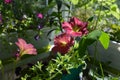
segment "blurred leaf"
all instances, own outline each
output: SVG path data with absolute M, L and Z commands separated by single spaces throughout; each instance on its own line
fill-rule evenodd
M 111 11 L 111 13 L 115 18 L 119 20 L 120 18 L 120 13 L 118 13 L 115 11 Z
M 54 17 L 58 16 L 58 13 L 56 12 L 51 12 L 53 13 L 49 16 L 56 16 Z
M 70 0 L 74 5 L 78 4 L 79 0 Z
M 111 5 L 110 7 L 112 11 L 116 11 L 118 7 L 115 3 L 114 5 Z
M 71 5 L 68 3 L 65 2 L 63 3 L 69 10 Z
M 94 16 L 91 17 L 87 20 L 91 22 L 93 20 Z
M 101 35 L 101 31 L 99 30 L 95 30 L 93 31 L 87 35 L 87 39 L 92 41 L 93 42 L 99 39 L 100 35 Z M 91 42 L 90 41 L 90 43 L 91 43 Z
M 114 4 L 110 6 L 111 14 L 116 18 L 119 20 L 120 18 L 120 11 L 117 5 L 118 4 Z
M 62 1 L 60 0 L 56 0 L 57 5 L 58 9 L 59 12 L 62 6 Z
M 95 30 L 90 33 L 85 37 L 83 37 L 79 43 L 78 52 L 79 53 L 81 57 L 83 57 L 85 52 L 87 48 L 87 46 L 88 46 L 92 44 L 96 41 L 100 39 L 99 38 L 101 35 L 101 31 L 99 30 Z
M 103 31 L 99 39 L 104 48 L 106 49 L 110 46 L 109 45 L 110 38 L 108 34 L 104 32 Z

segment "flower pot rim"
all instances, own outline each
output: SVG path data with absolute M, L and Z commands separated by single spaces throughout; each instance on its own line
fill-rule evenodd
M 112 43 L 120 45 L 120 42 L 115 41 L 111 40 L 109 41 L 112 42 Z

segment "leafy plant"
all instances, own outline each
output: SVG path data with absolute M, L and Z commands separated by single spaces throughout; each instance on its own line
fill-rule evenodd
M 0 27 L 1 25 L 0 32 L 1 42 L 6 46 L 7 44 L 6 48 L 10 47 L 13 52 L 7 51 L 13 55 L 8 58 L 8 56 L 6 60 L 2 59 L 2 65 L 0 62 L 0 69 L 4 71 L 4 66 L 9 63 L 13 63 L 15 66 L 11 69 L 16 73 L 16 80 L 72 80 L 78 80 L 82 79 L 86 77 L 89 79 L 94 79 L 101 78 L 104 80 L 105 76 L 109 76 L 108 75 L 104 75 L 105 73 L 104 69 L 101 62 L 96 63 L 101 67 L 94 70 L 93 69 L 93 74 L 89 74 L 92 69 L 89 65 L 88 61 L 91 61 L 91 58 L 87 50 L 88 47 L 98 41 L 99 41 L 106 50 L 109 46 L 110 39 L 113 40 L 120 41 L 120 35 L 119 37 L 120 30 L 119 25 L 120 15 L 119 11 L 120 12 L 118 4 L 116 4 L 116 0 L 48 0 L 44 1 L 40 0 L 32 0 L 34 1 L 29 0 L 23 1 L 25 0 L 1 0 L 0 7 Z M 48 43 L 47 45 L 41 48 L 42 47 L 38 47 L 35 45 L 42 45 L 40 44 L 32 44 L 35 42 L 42 40 L 42 38 L 44 38 L 48 40 L 46 41 L 45 39 L 44 43 Z M 33 61 L 26 60 L 27 63 L 22 62 L 25 66 L 20 65 L 21 61 L 26 59 L 32 57 L 33 59 L 37 58 L 37 61 Z M 34 35 L 35 36 L 31 35 L 26 36 L 25 33 L 32 34 L 36 34 Z M 10 41 L 11 37 L 15 37 L 15 40 Z M 18 45 L 18 50 L 14 44 Z M 11 48 L 13 46 L 16 48 L 14 49 Z M 49 36 L 53 35 L 54 33 L 54 36 L 50 37 Z M 18 42 L 16 42 L 16 39 L 18 39 Z M 11 36 L 7 38 L 6 37 L 6 36 Z M 109 29 L 113 31 L 111 31 L 107 30 Z M 13 33 L 16 35 L 11 35 Z M 13 73 L 14 77 L 15 75 L 14 73 Z M 94 61 L 95 63 L 95 58 Z

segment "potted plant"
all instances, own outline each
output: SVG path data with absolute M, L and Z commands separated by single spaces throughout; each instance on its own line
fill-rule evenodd
M 19 80 L 77 80 L 90 79 L 88 80 L 96 79 L 100 79 L 100 76 L 103 80 L 107 74 L 109 80 L 110 79 L 114 78 L 112 76 L 108 76 L 109 73 L 105 74 L 104 67 L 101 66 L 103 65 L 99 60 L 98 64 L 99 66 L 96 71 L 91 71 L 95 69 L 94 68 L 88 65 L 94 65 L 95 63 L 88 64 L 93 61 L 92 60 L 91 55 L 88 54 L 91 53 L 87 50 L 88 46 L 92 45 L 99 40 L 102 44 L 106 50 L 109 46 L 109 37 L 107 33 L 101 28 L 98 26 L 101 22 L 104 19 L 100 17 L 100 14 L 102 10 L 101 5 L 103 8 L 103 5 L 97 3 L 101 2 L 100 0 L 86 1 L 72 0 L 66 1 L 62 0 L 40 1 L 41 0 L 36 1 L 26 0 L 28 1 L 19 0 L 21 1 L 13 0 L 5 0 L 1 2 L 0 7 L 1 11 L 0 16 L 1 34 L 0 34 L 3 39 L 4 40 L 1 39 L 1 40 L 7 48 L 6 51 L 8 52 L 4 52 L 3 55 L 6 57 L 1 57 L 0 67 L 3 80 L 5 79 L 14 80 L 14 79 Z M 87 14 L 87 7 L 89 12 L 92 14 L 89 10 L 94 10 L 94 2 L 98 4 L 100 8 L 99 12 L 95 11 L 94 16 L 89 14 L 88 16 Z M 84 16 L 80 17 L 76 15 L 75 16 L 74 10 L 79 9 L 77 8 L 82 9 L 81 11 L 85 12 Z M 7 43 L 7 42 L 3 41 L 5 40 L 11 41 Z M 7 53 L 12 53 L 8 57 Z M 93 62 L 97 62 L 94 58 Z M 12 51 L 7 51 L 8 48 Z M 42 5 L 42 3 L 46 4 L 47 5 Z M 93 73 L 97 73 L 97 75 L 95 74 Z M 10 74 L 10 76 L 7 75 Z M 10 36 L 9 38 L 7 37 Z
M 93 7 L 93 8 L 90 7 L 88 3 L 88 5 L 86 5 L 86 12 L 90 13 L 85 15 L 87 16 L 85 17 L 89 17 L 90 16 L 90 18 L 89 18 L 90 22 L 91 26 L 90 24 L 91 30 L 93 27 L 93 30 L 96 29 L 100 30 L 108 34 L 109 36 L 109 37 L 105 36 L 107 37 L 104 36 L 104 39 L 101 39 L 101 36 L 99 39 L 95 44 L 91 45 L 88 49 L 89 53 L 94 57 L 95 57 L 99 60 L 107 64 L 111 67 L 118 70 L 118 73 L 120 69 L 119 67 L 120 65 L 117 63 L 115 63 L 120 61 L 118 56 L 119 56 L 120 51 L 119 46 L 120 48 L 119 42 L 120 38 L 119 37 L 119 22 L 120 18 L 119 13 L 120 9 L 119 11 L 119 7 L 116 3 L 116 0 L 114 1 L 98 1 L 100 0 L 94 2 L 97 4 L 92 3 L 90 4 L 92 5 L 95 5 L 91 7 Z M 93 10 L 91 9 L 96 10 L 92 12 L 94 12 L 95 13 L 90 12 Z M 105 43 L 102 42 L 100 40 L 105 40 L 104 41 Z M 108 47 L 104 48 L 106 47 L 102 45 L 105 45 Z M 87 6 L 89 6 L 88 8 L 88 9 L 87 11 Z M 109 43 L 109 38 L 110 36 L 110 41 Z M 94 6 L 97 6 L 99 7 L 95 7 Z M 92 15 L 94 16 L 91 17 L 91 15 Z M 108 46 L 106 45 L 109 45 L 109 48 Z M 89 11 L 90 9 L 91 11 Z
M 98 0 L 99 1 L 94 1 L 90 3 L 86 4 L 86 6 L 79 8 L 75 9 L 76 13 L 75 15 L 79 17 L 84 19 L 88 19 L 88 20 L 90 23 L 89 27 L 91 31 L 92 30 L 100 30 L 106 33 L 107 33 L 105 38 L 105 34 L 103 39 L 105 43 L 104 43 L 100 41 L 101 39 L 101 37 L 99 37 L 99 40 L 95 43 L 94 44 L 89 46 L 88 49 L 88 51 L 92 57 L 96 57 L 96 59 L 105 63 L 110 67 L 114 68 L 115 70 L 112 71 L 113 73 L 117 71 L 118 71 L 118 73 L 115 74 L 118 74 L 119 72 L 120 68 L 119 67 L 120 65 L 117 63 L 115 63 L 120 61 L 118 56 L 119 56 L 120 51 L 119 49 L 120 45 L 119 40 L 120 40 L 119 35 L 119 18 L 120 20 L 119 11 L 119 6 L 120 5 L 116 4 L 117 0 L 111 1 L 104 1 L 106 2 L 102 1 Z M 104 44 L 105 45 L 108 47 L 105 48 Z M 108 38 L 107 36 L 108 34 L 109 36 Z M 109 43 L 109 39 L 110 37 L 110 41 Z M 94 35 L 96 34 L 95 32 Z M 107 46 L 108 44 L 109 46 Z M 111 73 L 111 70 L 110 71 Z

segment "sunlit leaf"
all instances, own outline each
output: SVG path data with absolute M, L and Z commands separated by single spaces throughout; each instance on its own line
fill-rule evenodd
M 78 4 L 79 0 L 70 0 L 74 5 Z
M 111 10 L 111 14 L 116 18 L 119 20 L 120 18 L 120 11 L 117 5 L 115 4 L 113 5 L 111 5 L 110 10 Z
M 120 18 L 120 13 L 118 13 L 115 11 L 111 11 L 111 14 L 116 18 L 119 20 Z
M 107 49 L 109 47 L 109 43 L 110 39 L 108 34 L 104 32 L 103 31 L 99 39 L 104 48 Z
M 99 30 L 95 30 L 93 31 L 87 35 L 87 39 L 89 39 L 95 41 L 93 40 L 98 40 L 101 34 L 101 31 Z

